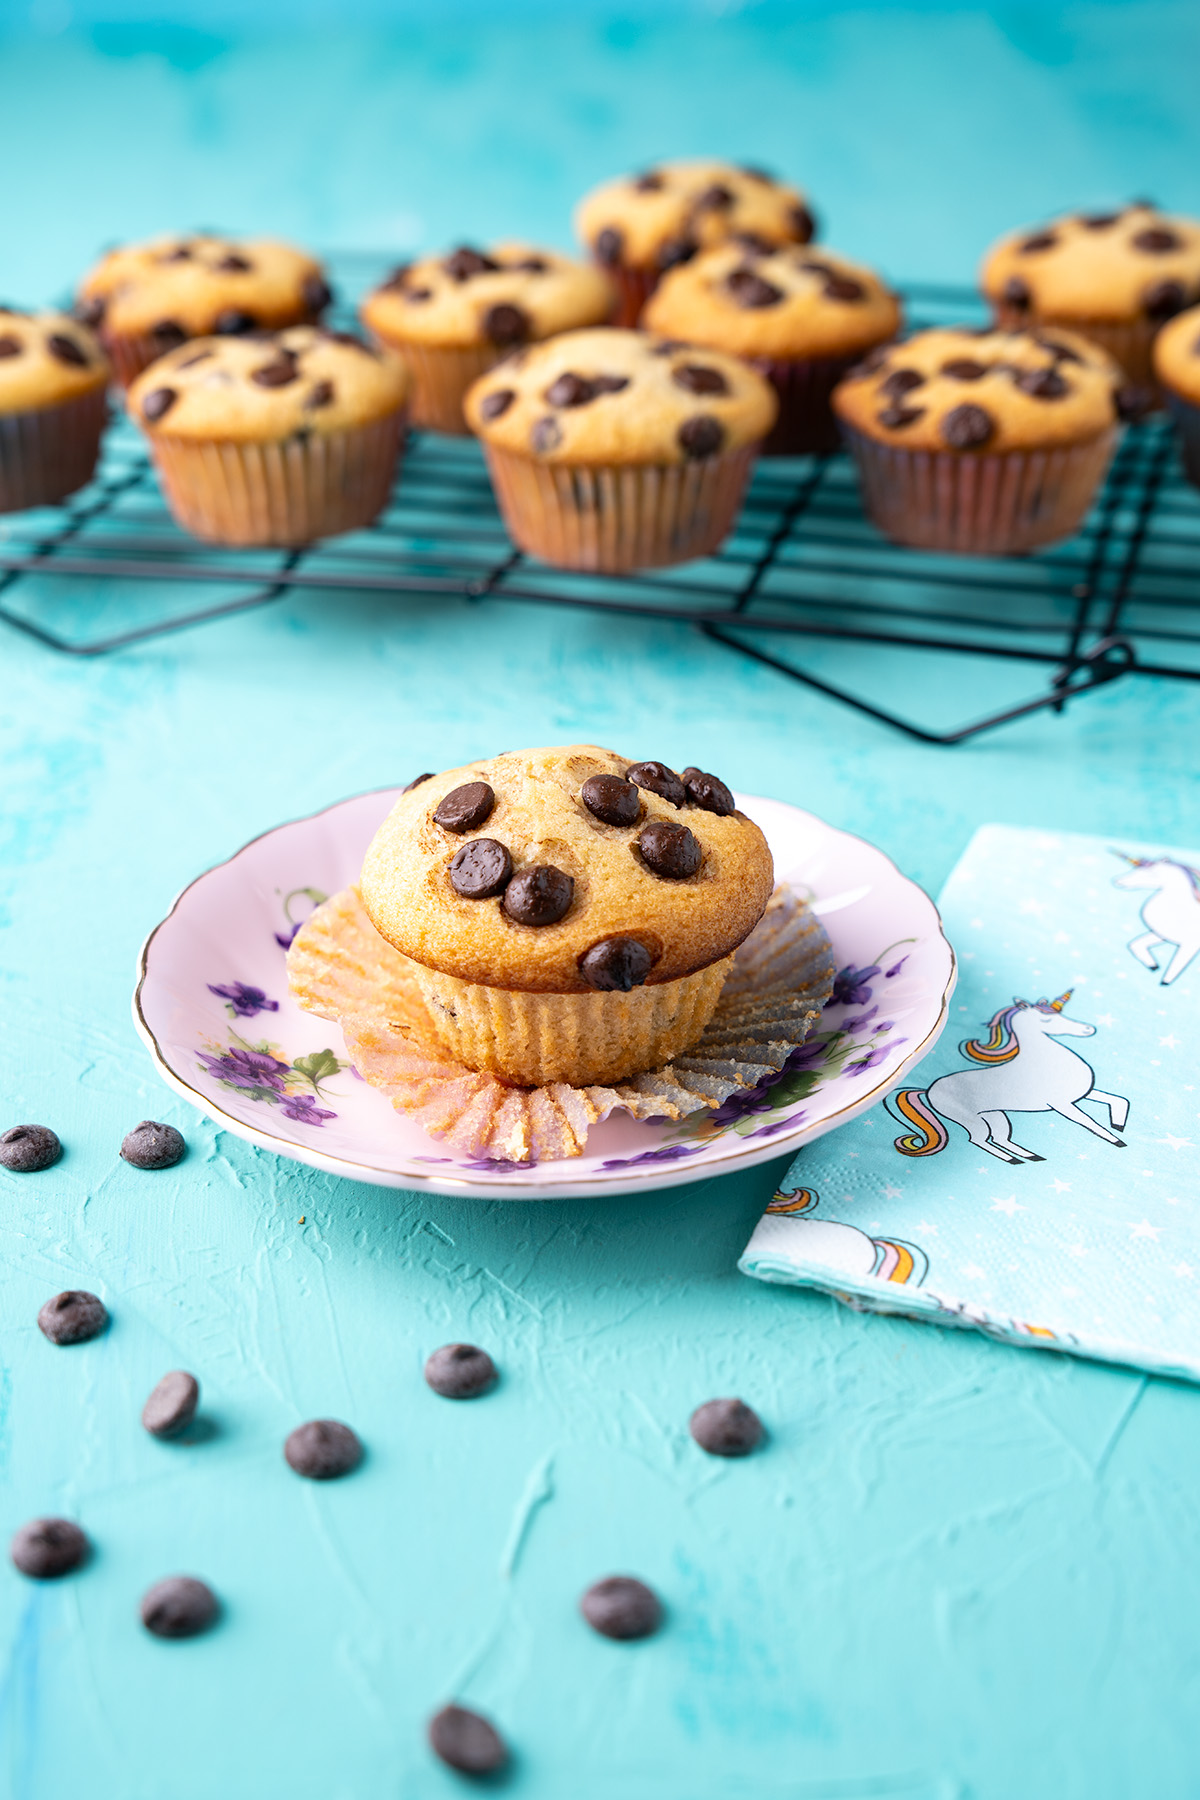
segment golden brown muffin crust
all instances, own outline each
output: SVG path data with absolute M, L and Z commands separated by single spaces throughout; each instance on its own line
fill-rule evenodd
M 789 242 L 806 243 L 814 236 L 815 224 L 802 192 L 766 173 L 713 159 L 662 162 L 647 170 L 607 181 L 588 194 L 577 207 L 575 221 L 578 234 L 601 263 L 661 271 L 742 232 L 768 245 Z
M 1193 405 L 1200 405 L 1200 305 L 1181 314 L 1165 326 L 1156 338 L 1154 348 L 1154 366 L 1157 377 L 1165 386 Z
M 94 335 L 70 317 L 51 311 L 31 314 L 0 306 L 0 414 L 48 409 L 108 385 L 109 366 Z
M 501 347 L 540 340 L 566 330 L 602 323 L 611 316 L 616 298 L 610 281 L 600 270 L 539 246 L 505 241 L 482 251 L 464 246 L 440 256 L 428 256 L 398 270 L 363 301 L 360 311 L 366 325 L 386 341 L 449 348 L 494 345 Z
M 360 879 L 364 905 L 376 928 L 397 948 L 417 961 L 468 982 L 526 992 L 587 993 L 590 986 L 579 974 L 579 958 L 600 941 L 615 936 L 636 938 L 655 958 L 646 985 L 661 984 L 706 967 L 731 952 L 752 930 L 765 908 L 773 887 L 772 858 L 762 831 L 738 810 L 721 816 L 688 799 L 681 809 L 647 788 L 639 788 L 639 812 L 632 824 L 606 824 L 581 799 L 582 786 L 592 775 L 624 775 L 636 760 L 586 745 L 511 752 L 433 776 L 402 795 L 369 846 Z M 558 922 L 536 927 L 514 922 L 502 909 L 501 898 L 465 899 L 450 886 L 450 864 L 466 842 L 485 837 L 506 846 L 516 875 L 535 865 L 551 864 L 575 881 L 570 907 Z M 700 843 L 699 871 L 684 879 L 664 879 L 647 868 L 638 851 L 639 834 L 654 821 L 686 826 Z M 444 797 L 465 784 L 488 783 L 496 799 L 480 825 L 458 834 L 436 823 L 433 815 Z
M 1026 307 L 1033 315 L 1076 322 L 1166 318 L 1200 298 L 1200 221 L 1163 214 L 1150 205 L 1136 203 L 1116 212 L 1069 215 L 1007 235 L 988 252 L 981 267 L 981 284 L 987 297 L 997 306 Z
M 92 325 L 117 335 L 140 336 L 164 327 L 164 344 L 223 330 L 272 329 L 318 317 L 330 297 L 319 261 L 291 245 L 268 239 L 235 240 L 208 234 L 162 236 L 144 244 L 120 247 L 107 253 L 85 277 L 79 289 L 78 312 Z

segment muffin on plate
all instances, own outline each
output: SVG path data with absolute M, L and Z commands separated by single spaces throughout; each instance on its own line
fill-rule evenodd
M 799 246 L 763 250 L 734 241 L 704 253 L 666 275 L 646 305 L 642 321 L 647 328 L 693 344 L 709 346 L 744 357 L 770 379 L 781 402 L 777 423 L 764 445 L 764 455 L 836 451 L 841 441 L 829 400 L 835 384 L 866 351 L 895 337 L 901 323 L 898 299 L 872 271 L 823 247 L 819 253 Z
M 739 235 L 747 245 L 765 249 L 781 243 L 808 243 L 815 234 L 815 221 L 802 192 L 760 169 L 711 160 L 666 161 L 644 171 L 605 182 L 583 198 L 576 211 L 576 230 L 595 258 L 617 281 L 622 299 L 617 323 L 635 326 L 644 303 L 664 273 L 704 250 Z
M 517 354 L 473 384 L 464 407 L 468 423 L 482 439 L 496 496 L 511 534 L 520 547 L 562 567 L 610 572 L 677 563 L 713 552 L 733 526 L 759 448 L 776 419 L 777 401 L 768 382 L 741 360 L 718 351 L 690 349 L 640 332 L 602 328 L 567 333 Z
M 1178 316 L 1162 329 L 1154 344 L 1154 370 L 1179 431 L 1181 455 L 1185 473 L 1193 484 L 1200 488 L 1200 305 Z
M 592 745 L 515 751 L 426 778 L 402 794 L 367 850 L 361 877 L 362 902 L 377 931 L 407 958 L 443 1048 L 458 1062 L 522 1086 L 558 1081 L 578 1085 L 615 1080 L 664 1063 L 701 1035 L 718 1001 L 735 950 L 762 917 L 773 888 L 772 857 L 762 832 L 742 813 L 720 779 L 692 768 L 677 773 L 658 761 L 638 762 Z
M 129 413 L 145 432 L 167 501 L 179 524 L 201 538 L 230 545 L 297 545 L 369 524 L 387 501 L 401 443 L 409 376 L 401 359 L 348 333 L 300 325 L 280 332 L 196 340 L 165 356 L 142 373 L 128 393 Z
M 1200 221 L 1165 215 L 1146 202 L 1137 202 L 1113 212 L 1066 215 L 1045 225 L 1009 234 L 992 248 L 981 267 L 981 284 L 1000 324 L 1013 328 L 1044 324 L 1075 329 L 1103 347 L 1122 366 L 1131 382 L 1147 387 L 1147 401 L 1155 398 L 1152 351 L 1154 337 L 1165 321 L 1200 299 Z
M 1088 340 L 1069 332 L 936 329 L 872 354 L 834 390 L 834 407 L 858 466 L 865 508 L 877 527 L 898 542 L 931 549 L 992 554 L 1025 551 L 1070 535 L 1082 523 L 1117 443 L 1120 372 L 1107 354 Z
M 144 244 L 118 247 L 105 254 L 79 285 L 75 316 L 97 331 L 121 383 L 127 387 L 149 363 L 188 340 L 213 334 L 230 335 L 318 320 L 332 297 L 320 263 L 307 253 L 282 242 L 265 239 L 236 240 L 208 233 L 159 237 Z
M 604 323 L 612 314 L 617 297 L 610 281 L 600 270 L 536 246 L 505 242 L 482 251 L 463 245 L 446 255 L 428 257 L 399 268 L 361 303 L 361 318 L 376 338 L 402 353 L 413 375 L 412 423 L 446 433 L 467 434 L 462 401 L 472 382 L 521 344 L 541 340 L 567 330 Z
M 75 320 L 57 312 L 28 313 L 0 305 L 0 513 L 58 502 L 85 484 L 93 474 L 105 419 L 109 366 L 94 336 Z

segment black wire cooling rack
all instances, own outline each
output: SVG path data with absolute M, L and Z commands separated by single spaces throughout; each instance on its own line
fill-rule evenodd
M 110 428 L 97 480 L 63 505 L 0 519 L 0 620 L 62 654 L 91 658 L 308 592 L 357 591 L 395 599 L 398 633 L 423 600 L 453 596 L 483 603 L 519 602 L 660 620 L 691 629 L 923 742 L 950 745 L 1037 710 L 1054 709 L 1115 680 L 1146 674 L 1200 681 L 1200 495 L 1182 480 L 1169 425 L 1159 418 L 1129 428 L 1090 518 L 1078 536 L 1039 554 L 991 559 L 928 555 L 891 545 L 862 518 L 851 464 L 845 456 L 761 462 L 736 530 L 716 556 L 676 569 L 625 577 L 566 576 L 515 551 L 496 512 L 479 448 L 474 442 L 413 434 L 389 508 L 369 529 L 291 552 L 226 550 L 200 544 L 173 525 L 136 430 L 122 417 Z M 968 694 L 978 657 L 1042 671 L 1034 693 L 951 730 L 906 718 L 890 703 L 897 688 L 912 689 L 908 659 L 891 664 L 880 695 L 862 677 L 875 645 L 965 659 L 938 669 L 941 689 Z M 912 324 L 979 319 L 979 301 L 967 290 L 915 285 L 905 293 Z M 384 258 L 344 258 L 335 272 L 354 290 L 379 277 Z M 839 680 L 829 679 L 818 644 L 840 643 Z

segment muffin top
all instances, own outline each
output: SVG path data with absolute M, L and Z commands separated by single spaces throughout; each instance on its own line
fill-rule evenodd
M 404 402 L 410 380 L 398 354 L 371 346 L 354 335 L 301 324 L 276 333 L 259 332 L 241 337 L 209 337 L 190 342 L 158 359 L 138 377 L 129 390 L 128 403 L 133 417 L 152 435 L 238 441 L 274 441 L 297 435 L 328 434 L 393 414 Z
M 664 162 L 639 174 L 626 175 L 602 184 L 580 201 L 575 218 L 577 233 L 603 265 L 665 270 L 689 259 L 699 251 L 742 233 L 761 247 L 790 242 L 807 243 L 814 235 L 816 225 L 800 190 L 775 180 L 768 172 L 718 161 L 700 160 Z
M 331 298 L 319 261 L 287 244 L 267 239 L 235 240 L 208 234 L 162 236 L 144 244 L 110 250 L 86 276 L 79 289 L 75 313 L 87 324 L 118 335 L 154 334 L 164 351 L 188 338 L 215 333 L 237 333 L 257 328 L 274 328 L 318 317 Z
M 1154 368 L 1159 380 L 1190 403 L 1200 405 L 1200 306 L 1196 306 L 1172 320 L 1156 337 L 1154 347 Z
M 1168 318 L 1200 298 L 1200 221 L 1164 215 L 1147 203 L 1135 203 L 1112 213 L 1067 215 L 1041 226 L 1007 235 L 988 252 L 981 269 L 981 285 L 989 300 L 1018 308 L 1027 307 L 1043 317 L 1076 321 L 1122 321 L 1144 316 L 1154 319 Z
M 720 351 L 694 349 L 641 332 L 612 328 L 598 328 L 564 334 L 510 357 L 471 386 L 463 406 L 467 422 L 487 442 L 552 463 L 680 463 L 735 449 L 763 437 L 774 422 L 778 404 L 769 383 L 740 360 Z
M 70 317 L 56 311 L 29 313 L 0 305 L 0 414 L 52 407 L 107 385 L 109 365 L 92 333 Z
M 678 774 L 657 761 L 637 763 L 608 750 L 586 745 L 511 752 L 421 779 L 400 797 L 368 848 L 360 880 L 364 906 L 380 934 L 412 959 L 468 982 L 526 992 L 574 993 L 667 982 L 706 967 L 729 953 L 754 929 L 774 887 L 771 854 L 761 830 L 737 809 L 723 782 L 694 768 Z
M 905 342 L 872 352 L 834 391 L 833 406 L 843 420 L 875 440 L 913 450 L 1005 451 L 1084 441 L 1112 427 L 1118 415 L 1117 395 L 1122 375 L 1104 351 L 1065 328 L 1035 332 L 946 328 L 920 332 Z
M 820 254 L 798 246 L 759 251 L 734 242 L 711 250 L 667 274 L 650 299 L 641 317 L 647 328 L 698 343 L 710 343 L 739 355 L 796 358 L 854 353 L 894 336 L 900 325 L 899 301 L 873 272 L 823 247 Z
M 395 270 L 385 283 L 366 297 L 360 311 L 365 323 L 384 338 L 450 348 L 492 345 L 509 347 L 574 328 L 602 323 L 610 316 L 616 299 L 609 281 L 599 270 L 548 250 L 522 243 L 505 242 L 482 251 L 463 245 L 446 255 L 427 257 Z

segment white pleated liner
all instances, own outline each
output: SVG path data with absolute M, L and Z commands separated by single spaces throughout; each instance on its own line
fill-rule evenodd
M 317 908 L 301 928 L 288 954 L 289 990 L 304 1009 L 340 1024 L 349 1056 L 358 1072 L 437 1138 L 464 1155 L 477 1159 L 538 1162 L 582 1154 L 590 1127 L 620 1107 L 636 1117 L 672 1119 L 715 1107 L 777 1074 L 814 1027 L 832 990 L 834 973 L 830 943 L 820 923 L 790 888 L 778 888 L 757 928 L 740 948 L 711 1021 L 696 1043 L 665 1066 L 609 1086 L 576 1087 L 556 1082 L 537 1088 L 516 1088 L 450 1060 L 437 1046 L 409 961 L 383 939 L 368 919 L 357 888 L 347 888 Z
M 107 413 L 106 391 L 102 387 L 50 407 L 0 414 L 0 512 L 12 512 L 56 503 L 86 484 L 94 472 Z

